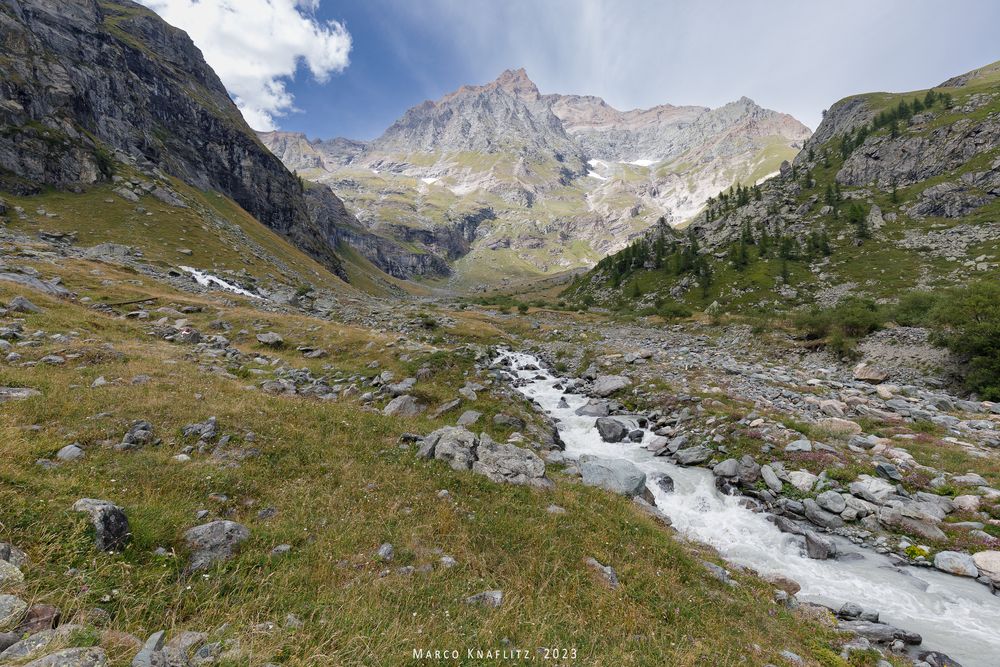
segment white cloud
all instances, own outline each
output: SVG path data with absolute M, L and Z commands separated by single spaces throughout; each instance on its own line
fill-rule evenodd
M 335 21 L 321 21 L 314 16 L 321 0 L 138 0 L 155 11 L 169 23 L 186 31 L 201 50 L 210 66 L 216 71 L 250 126 L 263 131 L 277 129 L 276 118 L 294 110 L 294 98 L 286 87 L 302 62 L 318 82 L 326 82 L 331 75 L 348 67 L 351 37 L 344 25 Z

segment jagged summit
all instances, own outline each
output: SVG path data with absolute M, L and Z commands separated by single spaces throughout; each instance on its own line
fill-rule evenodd
M 504 70 L 495 80 L 481 85 L 464 85 L 440 98 L 414 105 L 379 138 L 367 144 L 292 140 L 279 134 L 261 135 L 263 141 L 292 168 L 333 186 L 347 197 L 361 221 L 380 234 L 402 240 L 457 264 L 459 274 L 476 273 L 474 280 L 495 280 L 510 273 L 545 273 L 592 264 L 662 218 L 675 225 L 692 217 L 710 197 L 738 182 L 752 183 L 778 170 L 781 160 L 791 159 L 810 135 L 809 129 L 786 114 L 763 108 L 745 96 L 721 107 L 660 105 L 645 109 L 618 110 L 596 95 L 541 94 L 524 68 Z

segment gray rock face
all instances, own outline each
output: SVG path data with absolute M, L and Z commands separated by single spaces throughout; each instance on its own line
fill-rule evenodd
M 95 547 L 100 551 L 111 552 L 123 550 L 131 538 L 131 532 L 128 520 L 123 509 L 109 501 L 84 498 L 77 501 L 73 506 L 74 511 L 88 514 L 95 530 Z
M 477 460 L 472 465 L 473 471 L 484 475 L 492 481 L 499 483 L 508 483 L 518 485 L 528 485 L 546 488 L 551 487 L 551 482 L 545 478 L 545 463 L 531 451 L 509 444 L 498 444 L 483 433 L 476 451 Z
M 599 376 L 594 380 L 591 391 L 595 396 L 605 398 L 616 392 L 631 386 L 631 380 L 624 376 L 615 376 L 606 375 Z
M 629 433 L 628 427 L 612 417 L 602 417 L 597 419 L 595 426 L 600 434 L 601 438 L 606 442 L 611 443 L 617 443 L 623 441 Z
M 218 190 L 230 196 L 260 221 L 287 236 L 336 271 L 341 266 L 331 246 L 339 223 L 355 224 L 345 210 L 343 219 L 313 220 L 297 179 L 256 140 L 220 82 L 186 34 L 167 25 L 155 13 L 124 2 L 53 3 L 46 0 L 23 0 L 3 11 L 9 59 L 0 67 L 0 77 L 11 84 L 2 92 L 0 123 L 12 130 L 0 140 L 0 166 L 33 182 L 57 186 L 108 180 L 111 166 L 104 156 L 117 150 L 137 161 L 148 162 L 198 188 Z M 42 127 L 60 128 L 57 142 L 37 130 Z M 159 189 L 161 201 L 174 196 Z M 32 100 L 25 106 L 15 100 Z
M 228 560 L 237 552 L 241 544 L 250 537 L 250 531 L 246 527 L 236 522 L 225 520 L 219 520 L 189 529 L 184 535 L 187 546 L 192 551 L 188 566 L 189 571 L 196 571 L 207 568 L 217 562 Z
M 646 475 L 632 463 L 623 459 L 611 459 L 588 456 L 581 456 L 579 464 L 582 480 L 585 485 L 601 487 L 613 492 L 632 497 L 640 495 L 645 489 Z

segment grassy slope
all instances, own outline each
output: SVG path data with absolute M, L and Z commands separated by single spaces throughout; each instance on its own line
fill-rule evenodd
M 919 287 L 937 287 L 950 285 L 976 275 L 963 267 L 967 258 L 985 255 L 1000 258 L 1000 242 L 988 242 L 970 247 L 968 256 L 951 259 L 936 256 L 924 250 L 901 248 L 892 242 L 903 239 L 906 232 L 940 231 L 957 225 L 973 225 L 1000 220 L 1000 200 L 995 200 L 961 219 L 927 218 L 919 220 L 910 218 L 905 211 L 925 189 L 939 183 L 956 181 L 965 173 L 989 168 L 1000 154 L 1000 147 L 977 156 L 959 168 L 897 192 L 898 201 L 893 203 L 890 192 L 871 190 L 863 204 L 867 213 L 872 203 L 878 205 L 884 214 L 897 213 L 897 221 L 885 223 L 878 237 L 856 247 L 854 230 L 842 217 L 818 216 L 812 228 L 827 230 L 834 252 L 822 271 L 834 278 L 833 283 L 857 283 L 854 294 L 863 294 L 872 298 L 894 300 L 903 292 Z M 744 271 L 738 271 L 725 259 L 713 261 L 714 281 L 706 295 L 697 287 L 684 296 L 685 303 L 701 308 L 715 301 L 735 310 L 762 307 L 770 310 L 775 302 L 790 307 L 813 303 L 813 294 L 819 283 L 805 261 L 789 262 L 790 284 L 799 294 L 791 297 L 779 295 L 781 268 L 780 259 L 771 258 L 752 262 Z M 934 119 L 924 127 L 900 129 L 913 134 L 925 134 L 938 127 L 966 118 L 980 119 L 1000 111 L 1000 95 L 970 114 L 959 110 L 972 96 L 983 93 L 995 94 L 1000 86 L 1000 68 L 988 65 L 984 74 L 974 77 L 959 89 L 947 89 L 954 95 L 954 109 L 945 111 L 939 104 L 933 109 Z M 803 189 L 796 199 L 796 206 L 815 196 L 820 200 L 813 210 L 821 208 L 826 187 L 832 183 L 843 162 L 839 155 L 839 135 L 816 150 L 817 156 L 826 150 L 830 157 L 830 167 L 820 165 L 812 172 L 816 186 Z M 655 271 L 639 271 L 622 284 L 627 294 L 633 282 L 638 283 L 643 294 L 667 291 L 676 282 L 674 277 Z M 925 95 L 925 90 L 898 94 L 874 93 L 863 96 L 876 112 Z M 567 296 L 585 296 L 598 285 L 585 284 L 571 288 Z M 756 249 L 750 248 L 751 257 L 756 260 Z
M 622 498 L 570 483 L 554 472 L 559 487 L 550 493 L 492 484 L 477 476 L 418 460 L 395 444 L 399 432 L 429 430 L 443 421 L 389 419 L 353 404 L 269 396 L 246 388 L 253 380 L 202 373 L 183 348 L 147 336 L 147 323 L 112 318 L 77 305 L 29 293 L 45 313 L 27 316 L 27 330 L 78 331 L 77 343 L 51 342 L 21 350 L 29 360 L 53 352 L 81 354 L 62 367 L 0 367 L 3 385 L 38 387 L 43 397 L 6 404 L 0 416 L 0 537 L 26 548 L 32 561 L 22 593 L 32 601 L 57 604 L 67 614 L 97 605 L 112 612 L 112 628 L 143 636 L 158 629 L 210 630 L 225 623 L 255 664 L 270 659 L 286 664 L 404 664 L 415 647 L 499 647 L 503 638 L 531 651 L 540 645 L 578 649 L 580 664 L 733 664 L 779 662 L 778 651 L 787 648 L 827 666 L 844 664 L 826 648 L 829 633 L 768 602 L 770 587 L 745 576 L 734 590 L 709 577 L 693 552 Z M 318 372 L 360 372 L 373 360 L 403 376 L 430 361 L 436 376 L 418 386 L 416 393 L 431 404 L 452 397 L 472 365 L 469 355 L 421 352 L 405 363 L 384 336 L 331 323 L 240 308 L 219 312 L 212 301 L 146 285 L 141 293 L 161 296 L 160 304 L 200 304 L 207 310 L 191 317 L 199 329 L 220 316 L 233 325 L 232 339 L 244 350 L 260 352 Z M 246 523 L 253 533 L 238 558 L 193 579 L 182 577 L 183 531 L 197 524 L 198 509 Z M 237 442 L 251 430 L 263 455 L 229 468 L 196 454 L 192 463 L 176 463 L 169 458 L 182 447 L 181 426 L 214 415 Z M 109 498 L 127 510 L 136 538 L 124 554 L 95 555 L 86 521 L 68 508 L 79 497 Z M 58 268 L 66 283 L 83 297 L 125 299 L 137 292 L 129 274 L 98 264 L 67 262 Z M 382 576 L 372 553 L 386 540 L 397 546 L 392 566 L 434 564 L 443 552 L 457 558 L 458 567 L 425 574 Z M 117 441 L 133 419 L 152 420 L 164 444 L 131 453 L 115 453 L 101 443 Z M 84 461 L 45 472 L 33 463 L 75 440 L 89 451 Z M 454 340 L 494 341 L 501 334 L 480 316 L 461 316 Z M 612 592 L 581 563 L 588 555 L 615 566 L 624 583 Z M 463 605 L 463 597 L 493 587 L 505 590 L 505 605 L 495 612 Z M 290 344 L 287 352 L 262 351 L 252 338 L 256 326 L 281 332 Z M 253 632 L 253 624 L 282 621 L 289 612 L 306 620 L 303 629 Z M 528 411 L 484 394 L 477 404 L 495 436 L 489 416 L 501 410 Z M 329 359 L 306 362 L 293 351 L 297 344 L 321 345 L 332 351 Z M 109 635 L 101 639 L 119 665 L 131 655 Z M 271 559 L 269 551 L 282 542 L 293 546 L 290 556 Z M 279 511 L 273 520 L 256 519 L 257 510 L 272 505 Z M 0 282 L 0 302 L 19 292 Z M 560 517 L 545 510 L 553 501 L 568 510 Z M 104 388 L 88 388 L 99 374 L 112 382 Z M 130 377 L 149 374 L 149 384 L 131 385 Z M 161 546 L 176 554 L 161 558 L 151 552 Z M 442 487 L 450 490 L 453 501 L 436 497 Z M 229 497 L 223 503 L 208 498 L 217 492 Z

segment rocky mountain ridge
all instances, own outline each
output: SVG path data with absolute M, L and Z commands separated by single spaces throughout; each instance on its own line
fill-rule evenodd
M 259 135 L 263 142 L 302 177 L 332 185 L 367 229 L 384 238 L 402 240 L 404 228 L 415 228 L 432 241 L 415 247 L 445 259 L 454 270 L 451 283 L 472 286 L 500 278 L 551 273 L 591 265 L 661 218 L 677 225 L 696 213 L 708 197 L 736 182 L 751 183 L 776 171 L 780 160 L 793 157 L 810 131 L 788 116 L 761 108 L 746 97 L 717 109 L 665 105 L 646 110 L 618 111 L 597 97 L 542 95 L 523 69 L 506 71 L 488 85 L 464 86 L 440 99 L 412 107 L 379 138 L 364 144 L 343 139 L 311 141 L 301 134 L 278 132 Z M 456 225 L 469 229 L 471 219 L 478 221 L 467 251 L 447 243 Z
M 197 189 L 222 193 L 270 228 L 287 237 L 333 271 L 345 277 L 336 245 L 344 238 L 368 235 L 327 186 L 316 186 L 306 199 L 301 181 L 267 150 L 247 125 L 222 84 L 186 34 L 162 21 L 154 12 L 128 0 L 78 0 L 56 3 L 45 0 L 6 0 L 0 4 L 0 125 L 0 186 L 17 194 L 32 194 L 47 186 L 75 190 L 109 182 L 152 181 L 165 201 L 183 204 L 170 182 L 175 178 Z

